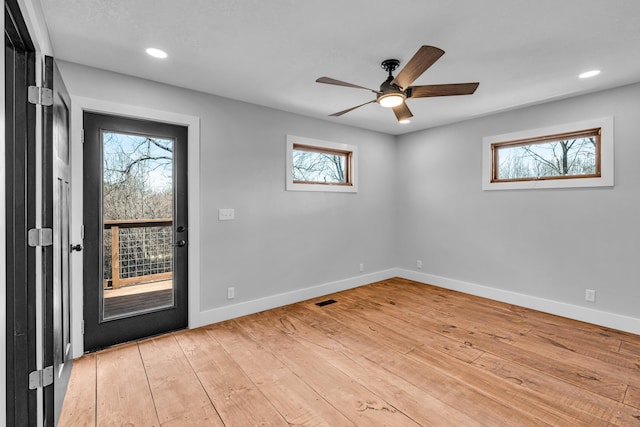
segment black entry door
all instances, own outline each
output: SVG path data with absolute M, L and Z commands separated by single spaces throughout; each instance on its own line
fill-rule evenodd
M 187 303 L 188 217 L 187 206 L 187 128 L 170 124 L 84 112 L 84 286 L 85 352 L 186 327 L 188 318 Z

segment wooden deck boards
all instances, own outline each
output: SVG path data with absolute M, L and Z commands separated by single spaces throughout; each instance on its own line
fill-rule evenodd
M 104 309 L 105 317 L 113 317 L 157 308 L 170 306 L 173 305 L 173 289 L 166 289 L 128 295 L 110 297 L 104 299 Z
M 537 426 L 640 426 L 640 336 L 591 325 L 522 308 L 400 279 L 393 279 L 206 327 L 181 332 L 88 355 L 75 362 L 59 425 L 268 426 L 344 426 L 353 425 L 378 426 Z M 318 308 L 314 303 L 332 297 L 337 303 Z

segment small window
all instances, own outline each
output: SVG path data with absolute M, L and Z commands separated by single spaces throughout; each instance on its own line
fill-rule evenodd
M 483 189 L 487 190 L 613 186 L 613 118 L 609 117 L 562 125 L 484 138 L 483 145 Z
M 351 181 L 349 176 L 352 152 L 320 148 L 293 143 L 293 161 L 292 170 L 294 183 L 320 184 L 335 185 L 351 185 Z
M 492 182 L 521 181 L 547 179 L 586 178 L 601 177 L 600 152 L 600 128 L 595 128 L 574 132 L 544 136 L 513 141 L 500 142 L 491 144 L 492 154 Z
M 356 147 L 349 145 L 287 135 L 287 190 L 308 191 L 324 191 L 357 192 L 356 179 Z

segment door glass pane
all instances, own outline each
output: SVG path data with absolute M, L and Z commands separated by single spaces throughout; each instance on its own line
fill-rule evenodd
M 102 131 L 103 155 L 103 271 L 101 320 L 109 320 L 144 313 L 174 306 L 173 257 L 173 140 L 149 135 L 139 135 Z

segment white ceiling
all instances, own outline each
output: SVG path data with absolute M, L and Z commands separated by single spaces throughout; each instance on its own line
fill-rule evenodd
M 392 1 L 344 0 L 41 0 L 56 58 L 327 120 L 396 135 L 518 107 L 632 83 L 640 81 L 640 0 L 398 0 Z M 403 66 L 421 45 L 437 46 L 447 53 L 415 81 L 414 85 L 479 81 L 480 86 L 474 95 L 439 98 L 411 99 L 407 103 L 414 115 L 411 124 L 398 124 L 393 112 L 374 103 L 336 118 L 327 115 L 369 101 L 376 95 L 363 90 L 314 83 L 317 77 L 326 76 L 375 89 L 387 78 L 379 63 L 385 59 L 398 58 Z M 146 47 L 159 47 L 170 54 L 166 60 L 153 59 L 144 53 Z M 577 79 L 578 73 L 597 68 L 603 72 L 593 79 Z

